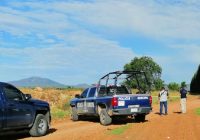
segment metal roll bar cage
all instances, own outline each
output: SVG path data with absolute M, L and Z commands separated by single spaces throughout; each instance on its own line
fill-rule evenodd
M 101 82 L 102 80 L 106 80 L 105 88 L 106 86 L 107 88 L 109 79 L 115 79 L 114 80 L 114 86 L 118 86 L 117 85 L 118 80 L 121 75 L 127 75 L 127 77 L 123 79 L 127 79 L 125 80 L 130 81 L 131 78 L 135 78 L 139 89 L 141 89 L 141 88 L 138 78 L 139 78 L 138 75 L 142 75 L 140 74 L 144 75 L 146 83 L 147 84 L 149 89 L 147 90 L 150 90 L 150 83 L 149 83 L 145 72 L 143 71 L 114 71 L 116 72 L 111 72 L 105 75 L 101 78 L 100 79 L 98 83 L 99 86 L 101 86 Z M 112 74 L 112 78 L 111 77 Z

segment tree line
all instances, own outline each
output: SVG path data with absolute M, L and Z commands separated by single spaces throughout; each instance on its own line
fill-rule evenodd
M 144 57 L 136 57 L 133 59 L 132 59 L 130 63 L 125 64 L 124 69 L 125 70 L 126 70 L 145 71 L 146 73 L 147 78 L 151 87 L 151 90 L 159 90 L 163 87 L 168 87 L 169 90 L 172 90 L 179 91 L 181 87 L 187 87 L 187 85 L 185 81 L 182 81 L 180 84 L 175 82 L 172 82 L 168 84 L 164 84 L 166 83 L 161 79 L 162 69 L 152 58 L 147 56 L 142 56 Z M 194 75 L 192 79 L 190 85 L 189 83 L 191 92 L 193 92 L 200 93 L 200 65 L 197 71 Z M 137 85 L 136 81 L 137 80 L 133 79 L 132 80 L 126 83 L 127 84 L 132 87 L 136 87 Z M 142 78 L 142 77 L 138 79 L 141 80 Z M 141 83 L 144 81 L 140 81 Z M 145 85 L 144 82 L 143 85 Z
M 195 72 L 193 77 L 191 81 L 190 88 L 191 92 L 194 93 L 200 93 L 200 64 L 199 66 L 196 72 Z

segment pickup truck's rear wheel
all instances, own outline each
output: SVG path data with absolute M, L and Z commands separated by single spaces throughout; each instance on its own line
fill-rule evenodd
M 46 134 L 48 130 L 49 129 L 47 120 L 45 116 L 41 114 L 38 114 L 36 117 L 36 118 L 32 127 L 29 132 L 31 136 L 42 136 Z
M 139 114 L 135 116 L 135 121 L 140 122 L 144 122 L 145 120 L 146 115 L 144 114 Z
M 112 119 L 108 114 L 106 110 L 107 109 L 101 109 L 100 114 L 100 122 L 101 124 L 106 126 L 107 125 L 111 124 L 112 120 Z
M 71 119 L 74 121 L 78 121 L 79 119 L 79 114 L 78 116 L 76 107 L 72 107 L 71 109 L 72 111 L 71 115 Z

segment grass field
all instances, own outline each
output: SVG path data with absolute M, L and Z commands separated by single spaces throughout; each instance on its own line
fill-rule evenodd
M 169 91 L 169 96 L 168 101 L 171 102 L 178 101 L 180 98 L 179 92 L 175 91 Z M 150 94 L 152 95 L 152 100 L 153 104 L 158 104 L 159 103 L 158 98 L 159 91 L 154 91 Z

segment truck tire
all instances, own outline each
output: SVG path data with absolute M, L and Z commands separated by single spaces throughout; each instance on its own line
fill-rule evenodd
M 78 116 L 76 107 L 72 107 L 71 109 L 72 111 L 71 115 L 71 119 L 74 121 L 78 121 L 79 119 L 79 114 Z
M 43 114 L 38 114 L 36 117 L 33 125 L 29 132 L 30 135 L 35 137 L 42 136 L 46 134 L 49 128 L 48 126 L 48 122 L 46 118 Z
M 100 114 L 100 123 L 105 126 L 111 124 L 112 120 L 112 119 L 108 114 L 106 110 L 107 109 L 101 109 Z
M 135 116 L 135 121 L 138 122 L 144 122 L 145 120 L 146 115 L 144 114 L 139 114 Z

